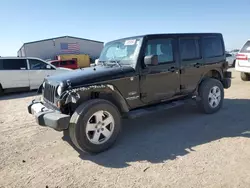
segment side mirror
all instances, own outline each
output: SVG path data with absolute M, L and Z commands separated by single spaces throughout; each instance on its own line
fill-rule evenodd
M 145 55 L 144 60 L 145 65 L 149 66 L 153 66 L 158 65 L 158 56 L 156 55 L 148 55 L 150 56 L 146 56 Z
M 46 69 L 51 69 L 51 66 L 50 65 L 46 65 Z

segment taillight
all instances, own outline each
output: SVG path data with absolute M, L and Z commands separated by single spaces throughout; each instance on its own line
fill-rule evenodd
M 237 60 L 248 60 L 248 56 L 244 54 L 237 54 L 236 57 Z

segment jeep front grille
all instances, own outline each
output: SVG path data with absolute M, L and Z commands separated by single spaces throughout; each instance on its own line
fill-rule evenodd
M 50 102 L 54 103 L 55 91 L 56 93 L 56 87 L 47 83 L 45 83 L 44 94 L 43 94 L 45 99 L 49 101 Z

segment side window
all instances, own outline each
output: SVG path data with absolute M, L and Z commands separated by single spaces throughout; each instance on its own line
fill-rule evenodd
M 59 67 L 59 62 L 52 62 L 51 64 L 57 67 L 58 65 Z
M 27 64 L 26 59 L 3 59 L 2 62 L 2 69 L 5 70 L 27 70 Z M 1 68 L 1 64 L 0 66 Z
M 226 54 L 226 57 L 232 57 L 232 55 L 230 54 Z
M 47 64 L 41 61 L 34 59 L 29 59 L 30 70 L 43 70 L 47 69 Z
M 69 65 L 74 65 L 75 63 L 75 61 L 73 60 L 71 60 L 69 61 L 68 62 Z
M 184 38 L 180 39 L 180 52 L 181 58 L 183 61 L 188 60 L 192 60 L 199 59 L 201 58 L 200 47 L 199 43 L 200 45 L 199 39 L 193 38 Z
M 159 64 L 168 63 L 173 62 L 174 61 L 173 50 L 173 39 L 153 39 L 148 41 L 145 51 L 145 56 L 152 55 L 158 55 L 158 58 Z
M 3 70 L 3 60 L 0 59 L 0 70 Z
M 204 52 L 204 56 L 207 58 L 218 57 L 223 55 L 224 53 L 223 46 L 221 38 L 217 37 L 205 37 L 203 41 Z
M 60 65 L 64 66 L 67 65 L 67 61 L 62 61 L 61 60 Z

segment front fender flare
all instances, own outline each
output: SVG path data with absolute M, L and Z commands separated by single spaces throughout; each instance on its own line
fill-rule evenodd
M 93 98 L 97 97 L 92 95 L 96 93 L 101 94 L 99 97 L 104 99 L 111 100 L 111 102 L 115 103 L 115 104 L 121 111 L 122 112 L 127 112 L 129 111 L 129 107 L 127 103 L 121 94 L 113 85 L 109 84 L 97 84 L 95 85 L 86 86 L 75 88 L 69 89 L 65 92 L 62 94 L 60 99 L 65 101 L 64 105 L 65 104 L 74 103 L 81 103 L 92 98 Z

